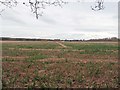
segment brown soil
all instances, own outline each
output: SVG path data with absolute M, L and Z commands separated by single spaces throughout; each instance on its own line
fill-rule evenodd
M 4 58 L 15 59 L 19 59 L 22 60 L 20 59 L 30 58 L 27 56 L 5 56 L 1 57 Z

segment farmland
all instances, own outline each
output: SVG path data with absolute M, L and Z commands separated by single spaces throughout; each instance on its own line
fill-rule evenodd
M 106 87 L 113 88 L 117 88 L 118 86 L 118 43 L 116 42 L 77 42 L 47 41 L 33 41 L 35 42 L 29 41 L 3 41 L 2 44 L 2 81 L 3 87 L 9 88 L 11 87 L 18 88 L 22 87 L 23 88 L 27 87 L 32 88 L 36 87 L 37 88 L 89 88 L 108 88 Z

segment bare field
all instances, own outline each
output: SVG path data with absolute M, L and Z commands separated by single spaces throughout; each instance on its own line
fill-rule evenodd
M 2 80 L 3 88 L 5 87 L 9 88 L 10 87 L 19 88 L 23 88 L 27 87 L 32 88 L 38 87 L 39 88 L 89 88 L 117 88 L 118 86 L 118 43 L 116 42 L 64 42 L 58 41 L 60 42 L 54 41 L 4 41 L 2 43 Z

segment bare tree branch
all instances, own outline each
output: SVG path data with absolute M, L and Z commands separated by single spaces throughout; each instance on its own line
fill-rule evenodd
M 9 8 L 16 7 L 18 3 L 16 0 L 5 0 L 3 1 L 4 0 L 0 1 L 0 7 L 1 7 L 2 4 L 4 7 L 5 8 L 0 8 L 0 9 L 0 16 L 2 12 L 5 11 L 6 8 Z
M 104 0 L 96 0 L 95 5 L 90 7 L 92 8 L 92 10 L 96 11 L 103 10 L 105 8 L 104 5 Z
M 63 5 L 69 3 L 62 0 L 28 0 L 28 2 L 22 2 L 23 5 L 25 5 L 30 8 L 32 13 L 35 14 L 36 19 L 40 18 L 38 17 L 41 16 L 43 15 L 43 10 L 48 6 L 58 6 L 62 8 Z M 3 1 L 0 0 L 0 7 L 2 5 L 6 7 L 3 9 L 0 10 L 0 16 L 2 12 L 5 11 L 5 8 L 10 8 L 15 7 L 18 5 L 18 1 L 16 0 L 3 0 L 5 1 L 1 0 Z M 95 5 L 90 7 L 92 8 L 91 9 L 95 11 L 102 10 L 104 9 L 104 5 L 102 4 L 104 4 L 104 0 L 96 0 Z
M 37 20 L 39 16 L 42 16 L 43 12 L 41 11 L 47 7 L 45 6 L 49 6 L 47 5 L 52 6 L 50 5 L 58 6 L 62 7 L 62 5 L 67 3 L 68 2 L 64 2 L 61 0 L 54 0 L 53 2 L 49 0 L 50 1 L 40 0 L 35 0 L 33 1 L 29 0 L 29 4 L 28 2 L 29 5 L 26 4 L 28 3 L 23 2 L 23 4 L 31 8 L 31 12 L 35 14 Z
M 17 6 L 18 2 L 15 0 L 6 0 L 4 1 L 0 1 L 0 3 L 4 5 L 9 8 L 11 8 Z

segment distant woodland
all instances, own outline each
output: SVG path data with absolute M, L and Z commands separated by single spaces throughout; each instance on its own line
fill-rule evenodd
M 16 38 L 4 37 L 0 37 L 0 40 L 5 41 L 71 41 L 69 42 L 76 41 L 119 41 L 120 39 L 119 39 L 116 37 L 107 38 L 97 39 L 92 39 L 86 40 L 82 39 L 78 40 L 70 40 L 64 39 L 66 40 L 56 39 L 41 39 L 27 38 Z

